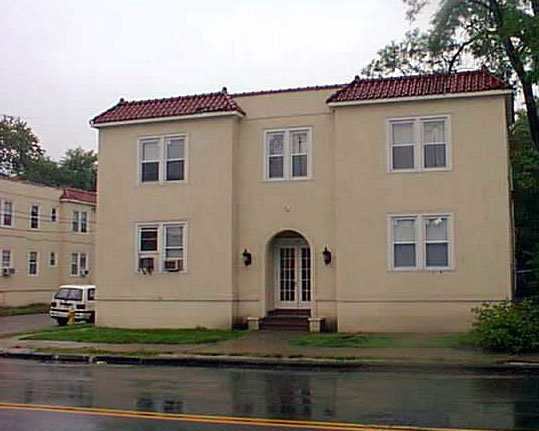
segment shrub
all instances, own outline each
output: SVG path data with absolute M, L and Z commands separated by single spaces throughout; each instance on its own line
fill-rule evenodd
M 519 353 L 539 351 L 539 304 L 531 300 L 526 300 L 519 302 L 505 302 L 497 304 L 485 304 L 473 309 L 475 316 L 473 338 L 476 344 L 486 349 L 498 352 Z

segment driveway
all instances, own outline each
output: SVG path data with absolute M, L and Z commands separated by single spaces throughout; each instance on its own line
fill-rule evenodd
M 0 317 L 0 335 L 10 333 L 33 330 L 51 328 L 57 326 L 54 320 L 50 318 L 48 314 L 34 314 L 32 315 L 24 315 L 4 317 Z

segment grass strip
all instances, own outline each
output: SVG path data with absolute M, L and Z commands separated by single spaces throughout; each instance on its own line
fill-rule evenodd
M 460 348 L 471 344 L 470 335 L 466 333 L 459 333 L 455 334 L 311 334 L 295 338 L 291 340 L 291 344 L 298 346 L 344 348 L 448 348 Z
M 49 309 L 49 304 L 43 303 L 34 303 L 25 306 L 15 307 L 0 307 L 0 317 L 12 316 L 34 314 L 41 314 L 48 313 Z
M 92 343 L 129 344 L 199 344 L 214 343 L 239 338 L 245 335 L 246 331 L 230 330 L 202 329 L 131 329 L 96 327 L 92 325 L 75 325 L 70 327 L 56 328 L 28 335 L 20 338 L 27 340 L 70 341 Z

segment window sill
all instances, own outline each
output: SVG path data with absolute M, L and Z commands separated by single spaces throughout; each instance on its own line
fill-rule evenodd
M 433 168 L 411 169 L 398 169 L 396 170 L 392 169 L 388 170 L 388 173 L 393 174 L 405 174 L 418 173 L 439 172 L 448 172 L 452 171 L 452 167 L 445 167 L 443 168 Z
M 167 276 L 180 275 L 184 275 L 188 273 L 186 270 L 184 271 L 173 271 L 157 272 L 153 272 L 150 274 L 145 274 L 137 270 L 134 274 L 138 276 Z
M 421 268 L 417 268 L 408 267 L 404 268 L 392 268 L 388 269 L 388 273 L 400 273 L 404 272 L 409 273 L 409 272 L 420 273 L 430 273 L 455 272 L 455 268 L 451 267 L 437 267 Z
M 300 182 L 309 181 L 313 180 L 313 177 L 298 177 L 294 178 L 265 178 L 262 182 L 269 183 L 273 183 L 292 182 Z
M 173 181 L 161 181 L 143 182 L 139 181 L 138 185 L 141 187 L 162 186 L 172 186 L 179 185 L 188 184 L 188 180 L 175 180 Z

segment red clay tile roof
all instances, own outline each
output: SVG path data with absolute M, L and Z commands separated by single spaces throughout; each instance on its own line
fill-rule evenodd
M 234 101 L 224 87 L 222 92 L 187 96 L 182 96 L 164 99 L 157 99 L 137 101 L 125 101 L 122 99 L 114 106 L 91 120 L 91 124 L 99 124 L 123 121 L 170 117 L 184 116 L 196 114 L 222 112 L 236 112 L 244 114 L 242 110 Z
M 358 77 L 328 98 L 327 102 L 342 102 L 399 98 L 475 92 L 510 89 L 510 85 L 490 73 L 485 67 L 480 70 L 446 74 L 434 74 L 375 79 L 362 79 Z
M 85 190 L 76 189 L 72 188 L 64 188 L 62 196 L 61 194 L 60 200 L 73 200 L 92 204 L 96 204 L 97 200 L 97 193 Z

